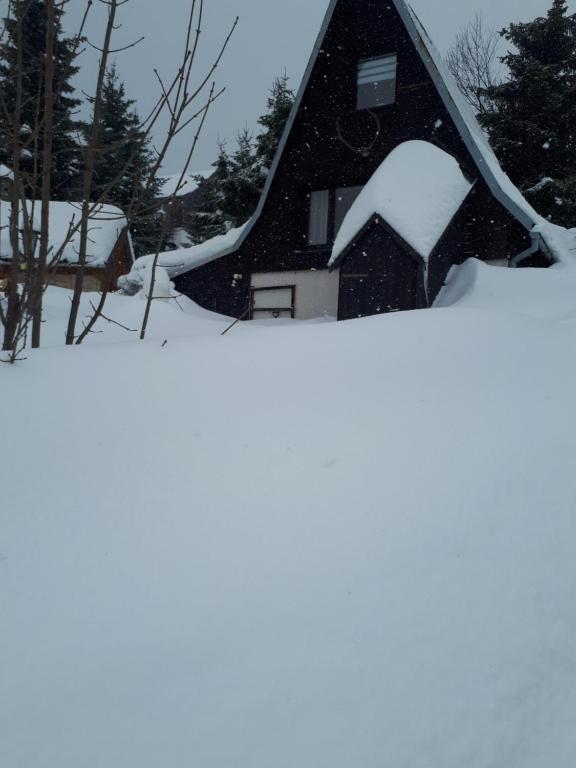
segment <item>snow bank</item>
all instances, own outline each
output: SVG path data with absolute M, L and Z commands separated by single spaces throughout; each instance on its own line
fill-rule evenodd
M 159 197 L 166 198 L 173 196 L 180 197 L 195 191 L 199 185 L 198 177 L 207 178 L 213 173 L 213 170 L 186 173 L 183 177 L 181 173 L 163 176 L 164 181 L 160 190 Z
M 190 338 L 219 336 L 231 323 L 231 319 L 203 309 L 186 297 L 176 295 L 170 291 L 170 285 L 161 278 L 155 287 L 155 296 L 166 300 L 155 300 L 151 310 L 147 331 L 147 339 L 161 341 L 184 337 Z M 108 293 L 103 314 L 114 323 L 100 317 L 91 333 L 83 343 L 85 346 L 123 344 L 136 340 L 143 321 L 145 302 L 139 299 L 147 296 L 143 290 L 138 297 L 128 297 L 118 293 Z M 71 291 L 49 285 L 43 301 L 44 321 L 42 331 L 42 347 L 63 347 L 70 308 Z M 92 317 L 94 306 L 98 305 L 100 294 L 85 291 L 82 295 L 79 317 L 79 328 Z M 234 330 L 235 334 L 248 332 L 254 324 L 244 324 Z
M 456 160 L 438 147 L 423 141 L 409 141 L 400 145 L 393 150 L 375 172 L 349 210 L 336 237 L 330 261 L 332 265 L 344 250 L 354 239 L 369 220 L 376 214 L 384 220 L 410 245 L 426 260 L 473 186 L 464 176 Z
M 177 250 L 164 252 L 159 255 L 158 263 L 168 274 L 172 279 L 180 275 L 217 259 L 233 251 L 244 230 L 248 226 L 249 221 L 240 227 L 232 229 L 224 235 L 215 237 L 201 244 Z M 130 296 L 141 289 L 144 283 L 144 273 L 154 261 L 154 255 L 150 254 L 136 260 L 129 274 L 120 278 L 118 282 L 119 288 Z
M 576 322 L 576 268 L 558 264 L 548 269 L 504 269 L 490 266 L 474 258 L 467 260 L 464 264 L 452 268 L 448 276 L 445 287 L 441 291 L 435 302 L 435 307 L 453 307 L 498 310 L 519 313 L 531 317 L 568 322 Z
M 87 262 L 92 266 L 104 266 L 109 259 L 120 236 L 128 224 L 123 212 L 119 208 L 109 205 L 99 205 L 90 216 L 87 252 Z M 80 238 L 81 203 L 51 201 L 50 206 L 49 240 L 51 258 L 55 257 L 66 242 L 60 261 L 64 263 L 73 264 L 78 261 Z M 0 259 L 10 259 L 12 254 L 9 226 L 11 213 L 10 204 L 0 200 Z M 27 215 L 31 217 L 36 230 L 40 232 L 41 210 L 41 201 L 27 201 Z M 68 242 L 68 235 L 72 228 L 74 232 Z M 24 213 L 21 212 L 21 219 L 23 227 Z
M 574 327 L 495 312 L 454 308 L 395 314 L 337 324 L 248 329 L 210 337 L 40 351 L 15 368 L 0 367 L 2 394 L 11 407 L 3 410 L 0 523 L 0 765 L 22 768 L 180 768 L 191 765 L 207 768 L 380 768 L 391 765 L 406 768 L 573 768 L 576 749 L 575 474 L 576 437 Z M 141 302 L 119 296 L 118 301 L 142 310 Z

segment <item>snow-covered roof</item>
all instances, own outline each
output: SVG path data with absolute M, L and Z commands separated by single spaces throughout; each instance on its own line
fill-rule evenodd
M 195 191 L 199 187 L 198 177 L 207 178 L 213 173 L 213 170 L 206 170 L 191 173 L 187 173 L 183 176 L 179 173 L 163 176 L 164 181 L 161 186 L 159 196 L 165 198 L 173 196 L 182 197 Z
M 165 270 L 171 279 L 211 262 L 233 251 L 246 228 L 249 221 L 240 227 L 229 230 L 226 234 L 212 238 L 204 243 L 186 248 L 163 252 L 159 254 L 157 265 Z M 121 287 L 127 290 L 129 285 L 133 290 L 140 288 L 143 284 L 145 275 L 151 266 L 155 257 L 153 253 L 136 259 L 129 274 L 121 278 Z
M 348 211 L 335 240 L 330 265 L 334 264 L 342 253 L 374 215 L 378 215 L 392 227 L 424 260 L 428 258 L 452 219 L 462 205 L 473 185 L 465 176 L 454 158 L 435 145 L 422 141 L 409 141 L 400 145 L 393 150 L 378 168 Z
M 13 173 L 11 169 L 5 165 L 4 164 L 0 164 L 0 178 L 14 179 L 13 178 Z
M 49 239 L 50 245 L 50 258 L 55 258 L 63 248 L 59 261 L 63 263 L 73 264 L 78 262 L 80 235 L 81 203 L 51 201 L 50 206 Z M 87 252 L 87 263 L 91 266 L 104 266 L 110 257 L 119 238 L 128 224 L 124 214 L 119 208 L 109 205 L 100 205 L 92 211 L 90 217 Z M 9 227 L 11 207 L 9 203 L 0 201 L 0 259 L 10 259 L 12 252 Z M 40 231 L 41 201 L 27 201 L 27 210 L 33 221 L 35 230 Z M 24 220 L 24 214 L 21 210 L 21 219 Z M 70 230 L 74 230 L 70 237 Z

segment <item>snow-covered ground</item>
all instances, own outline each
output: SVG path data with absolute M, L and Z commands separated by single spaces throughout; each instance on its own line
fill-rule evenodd
M 576 751 L 576 557 L 576 408 L 575 274 L 568 269 L 505 271 L 469 263 L 442 308 L 335 323 L 298 323 L 267 327 L 245 324 L 220 337 L 226 321 L 192 308 L 154 302 L 155 326 L 148 341 L 45 348 L 14 367 L 0 366 L 3 398 L 0 529 L 0 765 L 15 768 L 383 768 L 573 768 Z M 138 298 L 114 297 L 108 313 L 129 323 L 144 306 Z M 124 341 L 131 336 L 110 326 L 92 341 Z

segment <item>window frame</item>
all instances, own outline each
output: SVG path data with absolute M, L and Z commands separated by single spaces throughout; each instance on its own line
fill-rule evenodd
M 276 316 L 273 314 L 271 315 L 278 318 L 282 317 L 282 313 L 290 313 L 290 318 L 295 319 L 296 295 L 296 284 L 286 284 L 284 285 L 250 287 L 250 320 L 255 319 L 259 313 L 269 312 L 270 313 L 278 313 Z M 265 291 L 284 291 L 291 290 L 291 307 L 255 307 L 255 293 Z
M 329 189 L 315 190 L 309 190 L 307 194 L 307 198 L 309 202 L 307 220 L 308 218 L 308 230 L 306 234 L 306 249 L 310 251 L 316 250 L 321 251 L 331 248 L 335 240 L 337 233 L 336 229 L 338 197 L 339 192 L 352 189 L 357 189 L 358 191 L 351 204 L 343 215 L 340 226 L 353 203 L 364 187 L 364 184 L 352 184 L 344 187 L 334 187 Z M 327 230 L 326 235 L 326 241 L 322 243 L 311 243 L 309 238 L 310 230 L 311 205 L 312 195 L 315 192 L 324 192 L 328 192 Z
M 331 214 L 332 204 L 331 200 L 332 190 L 324 188 L 325 189 L 313 189 L 308 192 L 308 220 L 307 243 L 308 247 L 313 248 L 322 248 L 328 245 L 330 241 L 331 219 Z M 319 198 L 314 196 L 321 196 L 326 205 L 325 214 L 321 223 L 316 229 L 322 228 L 324 240 L 312 239 L 313 229 L 314 200 Z M 318 207 L 317 211 L 321 211 Z
M 399 57 L 397 52 L 391 52 L 386 54 L 358 60 L 356 68 L 356 107 L 357 111 L 361 111 L 380 108 L 393 105 L 397 103 Z M 366 80 L 366 71 L 362 72 L 362 68 L 366 69 L 366 67 L 372 63 L 377 64 L 379 61 L 384 75 L 389 70 L 390 64 L 393 61 L 393 77 L 383 77 L 382 74 L 374 80 Z M 393 82 L 391 100 L 382 101 L 378 102 L 378 87 Z M 370 89 L 365 87 L 371 84 L 374 86 L 373 90 L 375 98 L 368 104 L 369 99 Z M 360 81 L 364 78 L 364 82 Z

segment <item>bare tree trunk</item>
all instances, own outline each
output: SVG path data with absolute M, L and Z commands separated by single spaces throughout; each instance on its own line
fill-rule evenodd
M 26 9 L 23 4 L 16 4 L 16 39 L 17 43 L 16 60 L 16 84 L 15 105 L 12 126 L 12 141 L 13 185 L 12 185 L 10 222 L 9 226 L 12 255 L 10 274 L 8 279 L 6 320 L 4 329 L 3 350 L 8 351 L 13 351 L 20 312 L 19 278 L 20 264 L 19 222 L 20 218 L 20 189 L 21 185 L 20 162 L 21 140 L 21 123 L 23 92 L 23 39 L 22 26 Z
M 46 60 L 45 58 L 43 149 L 41 206 L 41 229 L 38 262 L 34 277 L 33 294 L 32 298 L 33 308 L 32 347 L 40 347 L 43 297 L 49 246 L 49 219 L 51 187 L 52 151 L 53 143 L 54 79 L 55 14 L 54 9 L 54 0 L 46 0 L 47 23 L 46 32 Z
M 108 19 L 101 54 L 95 96 L 90 138 L 86 153 L 86 163 L 83 187 L 82 214 L 80 233 L 80 242 L 77 268 L 72 303 L 66 335 L 66 345 L 74 344 L 76 327 L 82 292 L 86 262 L 90 208 L 90 201 L 95 164 L 98 151 L 98 145 L 102 99 L 102 92 L 110 53 L 112 36 L 115 26 L 115 21 L 118 3 L 126 0 L 109 0 Z

